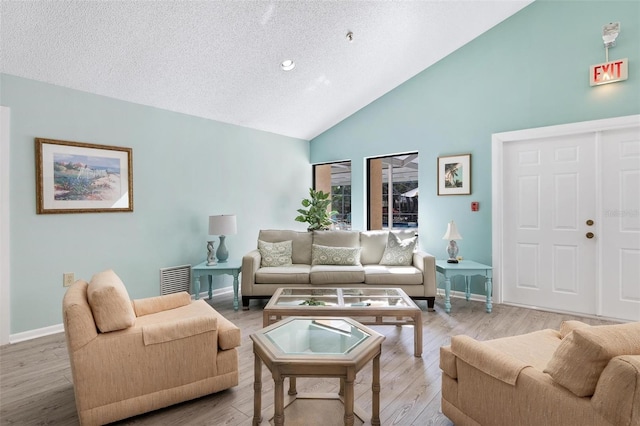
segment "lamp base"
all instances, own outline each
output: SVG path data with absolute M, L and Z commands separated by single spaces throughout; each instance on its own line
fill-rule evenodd
M 448 258 L 447 263 L 451 263 L 456 264 L 460 262 L 456 259 L 449 259 Z
M 219 236 L 220 240 L 220 243 L 218 248 L 216 252 L 216 256 L 218 263 L 226 263 L 229 256 L 229 254 L 225 244 L 225 238 L 224 234 Z

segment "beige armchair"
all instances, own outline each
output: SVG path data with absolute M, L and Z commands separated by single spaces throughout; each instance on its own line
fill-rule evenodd
M 241 331 L 202 300 L 193 301 L 187 292 L 131 301 L 122 282 L 112 270 L 95 274 L 90 283 L 79 280 L 68 289 L 63 300 L 63 320 L 73 380 L 77 411 L 81 425 L 101 425 L 233 387 L 238 384 L 238 348 L 241 340 Z

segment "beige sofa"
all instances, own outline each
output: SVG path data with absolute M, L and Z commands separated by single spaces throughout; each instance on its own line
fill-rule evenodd
M 80 425 L 101 425 L 229 388 L 238 385 L 238 348 L 241 339 L 240 330 L 218 313 L 203 300 L 195 301 L 185 292 L 152 298 L 130 301 L 124 285 L 111 270 L 94 275 L 90 283 L 80 280 L 68 288 L 63 300 L 63 319 Z
M 242 260 L 242 272 L 241 289 L 243 308 L 248 310 L 250 299 L 271 297 L 277 288 L 303 286 L 348 287 L 399 287 L 415 300 L 427 300 L 428 308 L 433 310 L 436 291 L 436 273 L 434 256 L 414 248 L 411 244 L 416 244 L 415 231 L 393 231 L 391 237 L 388 231 L 325 231 L 303 232 L 288 230 L 260 230 L 258 237 L 258 247 L 244 256 Z M 266 262 L 273 259 L 265 258 L 265 244 L 273 246 L 289 242 L 291 246 L 288 253 L 285 247 L 270 248 L 283 250 L 283 264 Z M 278 254 L 272 258 L 278 260 Z
M 559 331 L 549 329 L 518 336 L 480 342 L 466 336 L 453 336 L 450 346 L 441 347 L 440 366 L 442 370 L 442 412 L 458 426 L 484 425 L 503 426 L 635 426 L 640 425 L 640 323 L 600 326 L 590 326 L 578 321 L 567 321 L 562 324 Z

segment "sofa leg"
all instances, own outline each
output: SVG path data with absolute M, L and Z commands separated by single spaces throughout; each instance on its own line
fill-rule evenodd
M 250 298 L 246 296 L 242 296 L 242 309 L 245 310 L 249 310 L 249 308 Z
M 429 311 L 435 311 L 434 307 L 435 303 L 435 297 L 427 297 L 428 312 Z

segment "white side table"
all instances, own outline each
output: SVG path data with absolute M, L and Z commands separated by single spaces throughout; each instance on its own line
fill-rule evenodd
M 492 308 L 492 303 L 491 299 L 492 289 L 492 267 L 478 262 L 467 260 L 460 261 L 459 263 L 449 263 L 445 260 L 436 260 L 436 270 L 444 275 L 445 279 L 445 312 L 450 313 L 451 309 L 450 297 L 451 285 L 451 277 L 457 275 L 461 275 L 465 276 L 465 290 L 466 300 L 470 299 L 470 277 L 477 275 L 485 275 L 486 305 L 486 312 L 491 314 Z
M 238 280 L 242 265 L 241 260 L 231 259 L 225 262 L 219 262 L 218 264 L 209 266 L 206 261 L 192 267 L 193 286 L 195 294 L 195 298 L 199 299 L 201 284 L 201 277 L 208 276 L 208 291 L 209 299 L 212 299 L 212 288 L 213 276 L 224 275 L 229 275 L 233 276 L 233 289 L 234 293 L 233 306 L 236 312 L 239 308 L 238 292 L 239 284 L 239 278 Z

